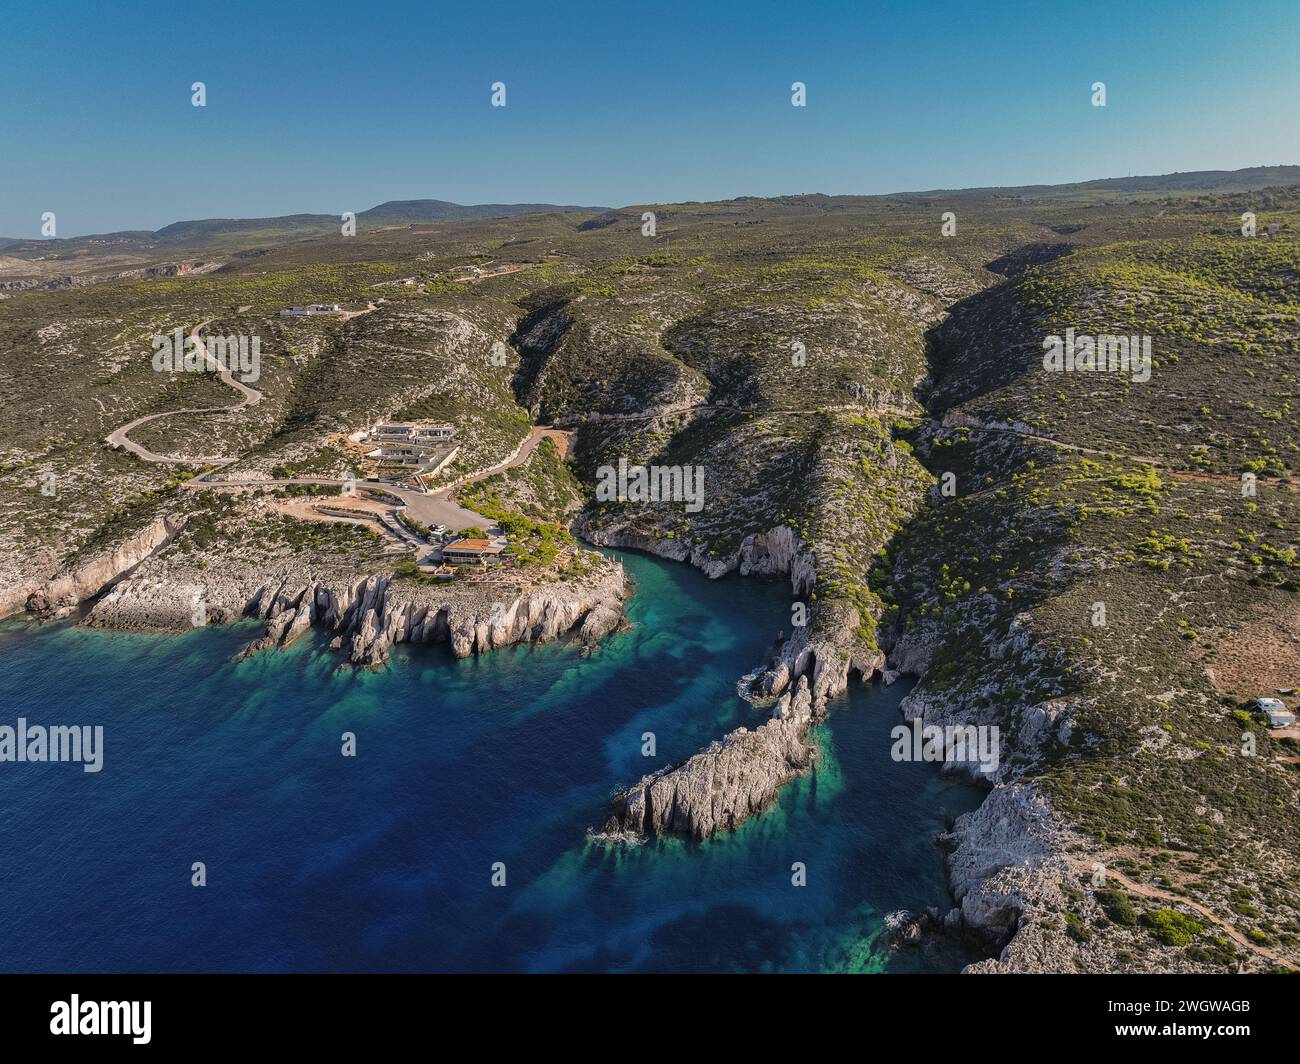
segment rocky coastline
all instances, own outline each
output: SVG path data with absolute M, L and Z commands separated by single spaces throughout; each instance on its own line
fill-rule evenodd
M 901 705 L 904 720 L 940 725 L 989 723 L 970 710 L 928 694 L 924 680 L 934 649 L 929 632 L 887 633 L 887 651 L 867 651 L 854 639 L 859 620 L 850 606 L 823 604 L 817 626 L 804 626 L 778 641 L 767 661 L 741 681 L 738 693 L 758 706 L 774 703 L 770 719 L 755 728 L 741 726 L 687 760 L 652 773 L 615 794 L 597 839 L 625 840 L 672 834 L 699 840 L 734 829 L 775 803 L 781 787 L 814 766 L 818 752 L 808 732 L 855 675 L 865 680 L 879 673 L 886 684 L 908 674 L 919 682 Z M 922 936 L 949 935 L 975 942 L 994 955 L 969 967 L 968 971 L 1050 970 L 1051 962 L 1041 945 L 1035 946 L 1026 914 L 1061 908 L 1070 871 L 1067 834 L 1059 826 L 1048 801 L 1032 784 L 1015 783 L 1005 757 L 992 778 L 966 763 L 944 764 L 944 770 L 991 788 L 981 807 L 960 817 L 936 842 L 943 849 L 954 906 L 946 912 L 897 913 L 888 932 L 891 944 L 914 943 Z M 587 535 L 596 544 L 645 550 L 659 557 L 688 562 L 714 578 L 730 572 L 773 577 L 789 576 L 795 596 L 807 596 L 815 583 L 815 559 L 789 527 L 779 526 L 766 533 L 747 536 L 736 554 L 720 560 L 680 542 L 613 530 Z M 1068 739 L 1068 716 L 1040 716 L 1012 741 L 1040 746 L 1063 729 Z M 1029 633 L 1017 629 L 1009 638 L 1025 643 Z
M 0 594 L 0 601 L 6 606 L 2 616 L 26 610 L 49 617 L 66 616 L 84 602 L 95 597 L 129 574 L 169 543 L 184 523 L 169 516 L 159 516 L 150 521 L 143 529 L 122 539 L 113 546 L 88 559 L 77 562 L 43 581 L 34 580 Z
M 813 766 L 818 752 L 808 733 L 811 724 L 825 716 L 830 701 L 846 690 L 852 674 L 868 678 L 884 665 L 884 655 L 865 651 L 856 640 L 857 612 L 842 603 L 820 606 L 815 623 L 797 627 L 789 637 L 781 637 L 766 661 L 740 681 L 737 693 L 759 708 L 771 707 L 771 718 L 756 728 L 741 726 L 687 760 L 645 777 L 613 796 L 602 834 L 616 838 L 673 834 L 700 840 L 736 827 L 774 804 L 781 787 Z M 816 560 L 795 531 L 784 525 L 746 536 L 734 554 L 719 559 L 698 546 L 620 529 L 589 529 L 579 524 L 583 537 L 598 545 L 643 550 L 662 558 L 688 562 L 714 580 L 732 571 L 746 576 L 789 577 L 794 597 L 810 596 L 816 581 Z
M 819 606 L 811 623 L 797 628 L 753 675 L 744 696 L 767 702 L 791 690 L 798 679 L 807 675 L 813 716 L 824 714 L 827 702 L 845 691 L 853 673 L 865 680 L 884 667 L 884 654 L 863 649 L 854 636 L 860 620 L 851 606 L 829 603 Z M 765 533 L 748 534 L 734 553 L 721 557 L 713 556 L 702 546 L 622 529 L 593 529 L 580 519 L 574 527 L 585 540 L 597 546 L 639 550 L 667 560 L 687 562 L 713 580 L 735 571 L 743 576 L 789 577 L 794 598 L 807 598 L 813 591 L 817 577 L 816 558 L 791 527 L 779 524 Z
M 332 645 L 352 668 L 381 668 L 397 643 L 445 643 L 460 658 L 520 643 L 544 643 L 571 635 L 589 648 L 624 623 L 624 603 L 630 591 L 622 565 L 607 563 L 583 579 L 529 587 L 470 582 L 433 585 L 317 565 L 292 557 L 257 566 L 222 565 L 220 572 L 167 553 L 181 526 L 174 518 L 160 517 L 111 547 L 58 573 L 26 594 L 25 609 L 47 618 L 85 610 L 82 624 L 109 629 L 183 631 L 199 625 L 254 618 L 265 622 L 265 633 L 245 646 L 239 657 L 290 645 L 314 627 L 333 634 Z M 986 723 L 971 710 L 929 693 L 925 682 L 935 639 L 924 630 L 888 634 L 886 654 L 861 650 L 854 639 L 858 619 L 850 608 L 824 604 L 817 624 L 794 629 L 742 683 L 743 693 L 756 707 L 771 707 L 769 720 L 740 727 L 686 760 L 646 776 L 612 796 L 601 837 L 633 841 L 666 833 L 701 840 L 735 828 L 774 805 L 782 787 L 816 765 L 817 749 L 809 730 L 856 673 L 863 680 L 880 671 L 886 683 L 908 674 L 920 680 L 902 704 L 904 717 L 931 724 Z M 1063 970 L 1033 914 L 1062 911 L 1071 872 L 1071 841 L 1036 786 L 1014 780 L 1004 759 L 985 801 L 940 837 L 955 906 L 946 913 L 900 914 L 890 941 L 909 943 L 924 935 L 959 934 L 979 942 L 995 955 L 968 968 L 976 972 Z M 814 560 L 790 528 L 780 527 L 747 537 L 736 555 L 721 563 L 674 541 L 654 541 L 656 556 L 690 562 L 712 577 L 728 572 L 790 579 L 795 596 L 807 596 L 815 578 Z M 1010 738 L 1026 757 L 1054 737 L 1069 736 L 1070 715 L 1064 711 L 1032 714 Z M 615 534 L 588 538 L 603 545 L 647 549 L 641 537 Z M 1007 637 L 1022 651 L 1030 636 L 1018 626 Z
M 266 622 L 266 634 L 246 647 L 240 656 L 288 645 L 315 626 L 335 634 L 335 648 L 345 651 L 351 665 L 366 668 L 382 667 L 395 643 L 445 643 L 460 658 L 519 643 L 545 643 L 572 632 L 587 646 L 593 645 L 623 622 L 622 604 L 627 592 L 621 567 L 611 566 L 597 578 L 579 583 L 560 583 L 533 590 L 488 585 L 463 587 L 411 584 L 380 573 L 361 577 L 338 572 L 318 572 L 296 563 L 272 574 L 250 573 L 242 577 L 192 572 L 159 579 L 144 575 L 121 581 L 93 605 L 84 623 L 99 627 L 174 631 L 209 622 L 223 623 L 250 616 Z
M 813 766 L 817 751 L 809 736 L 809 725 L 825 716 L 830 701 L 845 691 L 853 674 L 866 680 L 885 664 L 884 654 L 865 650 L 855 637 L 859 622 L 856 611 L 844 604 L 828 603 L 819 607 L 813 623 L 795 627 L 790 637 L 781 636 L 767 660 L 740 681 L 738 694 L 760 708 L 771 706 L 771 719 L 754 729 L 742 725 L 688 760 L 650 775 L 613 796 L 603 833 L 611 836 L 674 834 L 699 839 L 732 829 L 774 804 L 781 787 Z M 793 529 L 785 525 L 745 536 L 735 553 L 719 559 L 698 546 L 621 529 L 590 529 L 578 523 L 584 538 L 598 545 L 643 550 L 665 559 L 688 562 L 714 580 L 728 573 L 774 578 L 789 577 L 795 598 L 808 598 L 816 582 L 816 558 Z
M 44 618 L 61 618 L 84 608 L 83 624 L 99 628 L 175 632 L 252 617 L 266 622 L 265 634 L 245 647 L 240 656 L 289 645 L 314 626 L 335 634 L 332 645 L 356 668 L 382 667 L 395 643 L 447 643 L 455 656 L 465 657 L 520 643 L 546 643 L 571 634 L 590 648 L 625 622 L 624 603 L 631 591 L 622 565 L 605 561 L 578 579 L 531 583 L 506 571 L 488 578 L 432 584 L 396 579 L 387 571 L 360 573 L 292 556 L 261 564 L 223 564 L 220 571 L 164 552 L 181 525 L 162 516 L 114 546 L 59 573 L 27 594 L 24 608 Z

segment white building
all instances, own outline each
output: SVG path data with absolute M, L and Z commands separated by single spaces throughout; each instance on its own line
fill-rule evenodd
M 341 306 L 337 304 L 312 304 L 304 306 L 293 306 L 280 311 L 280 316 L 306 316 L 322 314 L 336 314 L 341 313 Z
M 1273 729 L 1279 729 L 1289 727 L 1296 724 L 1296 718 L 1294 714 L 1288 710 L 1284 708 L 1277 710 L 1265 710 L 1269 723 L 1269 727 Z
M 364 437 L 376 446 L 366 454 L 385 465 L 399 465 L 416 469 L 423 473 L 436 473 L 446 466 L 459 451 L 458 447 L 450 446 L 456 432 L 453 426 L 435 423 L 394 421 L 377 423 Z

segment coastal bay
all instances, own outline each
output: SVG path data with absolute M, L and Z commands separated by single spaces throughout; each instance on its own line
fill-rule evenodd
M 0 847 L 23 858 L 0 866 L 0 889 L 11 902 L 0 916 L 0 955 L 8 970 L 426 971 L 531 970 L 705 971 L 954 970 L 975 959 L 952 941 L 890 951 L 881 933 L 887 912 L 950 906 L 937 836 L 952 817 L 978 806 L 982 792 L 943 778 L 934 765 L 890 760 L 890 733 L 909 685 L 853 685 L 815 732 L 819 755 L 812 771 L 784 788 L 775 807 L 702 844 L 665 837 L 634 846 L 590 840 L 616 787 L 766 716 L 735 696 L 736 680 L 760 661 L 789 614 L 787 585 L 732 576 L 714 582 L 687 566 L 615 551 L 635 582 L 627 630 L 610 636 L 588 657 L 574 641 L 513 647 L 458 660 L 446 646 L 399 645 L 382 672 L 338 672 L 324 633 L 312 633 L 282 653 L 231 660 L 257 629 L 253 621 L 164 635 L 11 622 L 0 628 L 0 685 L 6 704 L 35 723 L 104 726 L 103 770 L 91 776 L 66 763 L 0 765 Z M 191 886 L 193 863 L 203 863 L 207 886 Z M 341 754 L 343 733 L 354 734 L 356 757 Z M 793 864 L 804 865 L 807 886 L 792 885 Z M 656 757 L 642 757 L 646 733 L 654 733 Z M 496 864 L 504 865 L 504 886 L 492 886 Z

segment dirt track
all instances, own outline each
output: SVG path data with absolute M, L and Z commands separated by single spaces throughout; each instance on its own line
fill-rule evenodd
M 220 380 L 240 394 L 240 400 L 229 407 L 190 408 L 147 415 L 136 419 L 116 429 L 105 440 L 113 448 L 123 448 L 146 461 L 165 464 L 208 465 L 224 465 L 233 462 L 236 458 L 217 456 L 197 458 L 164 455 L 154 452 L 131 440 L 128 433 L 142 425 L 165 418 L 188 414 L 230 413 L 255 405 L 264 397 L 261 392 L 236 379 L 230 370 L 217 365 L 200 336 L 200 332 L 213 319 L 209 319 L 194 326 L 190 335 L 203 354 L 205 362 L 218 373 Z
M 1198 903 L 1187 898 L 1159 888 L 1138 883 L 1108 866 L 1104 872 L 1108 881 L 1113 880 L 1131 892 L 1142 896 L 1166 901 L 1192 909 L 1216 926 L 1222 929 L 1230 938 L 1244 949 L 1264 957 L 1274 963 L 1292 971 L 1298 970 L 1294 962 L 1269 947 L 1251 941 L 1231 923 Z

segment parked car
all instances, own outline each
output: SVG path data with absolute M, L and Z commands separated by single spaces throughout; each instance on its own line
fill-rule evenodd
M 1260 697 L 1250 701 L 1249 708 L 1253 711 L 1262 713 L 1268 718 L 1268 726 L 1272 729 L 1282 729 L 1296 724 L 1296 716 L 1288 710 L 1280 699 Z

